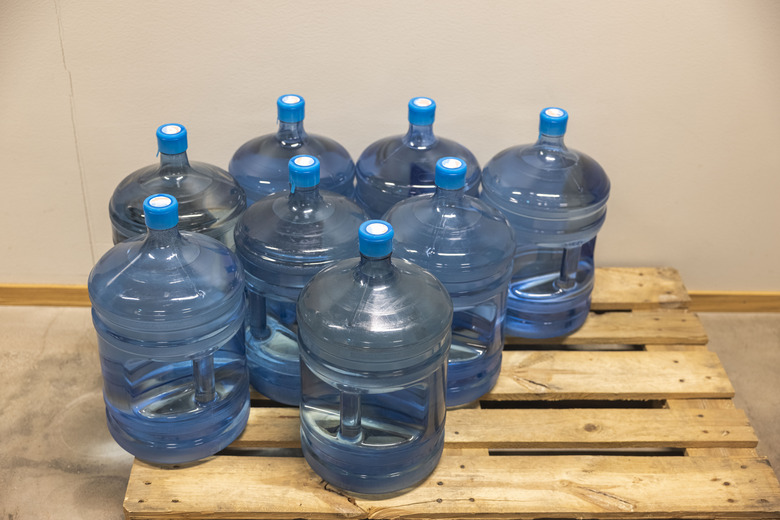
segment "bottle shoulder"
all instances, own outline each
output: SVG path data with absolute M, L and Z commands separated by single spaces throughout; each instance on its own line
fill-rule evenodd
M 479 277 L 483 270 L 502 270 L 512 259 L 515 247 L 514 231 L 504 216 L 496 209 L 479 199 L 465 195 L 455 203 L 444 204 L 436 199 L 436 195 L 427 194 L 410 198 L 397 203 L 384 217 L 391 224 L 395 232 L 394 245 L 396 256 L 407 259 L 430 270 L 436 274 L 440 271 L 456 271 L 460 276 L 465 270 Z
M 601 165 L 585 153 L 573 149 L 561 150 L 545 150 L 533 144 L 510 147 L 500 152 L 484 166 L 482 178 L 483 193 L 491 200 L 500 200 L 511 205 L 540 209 L 568 211 L 606 204 L 611 188 L 610 180 Z
M 268 134 L 249 141 L 240 147 L 231 158 L 228 168 L 230 173 L 244 189 L 251 203 L 263 197 L 289 188 L 289 162 L 294 156 L 303 154 L 315 156 L 320 160 L 320 186 L 351 196 L 353 180 L 355 176 L 355 165 L 347 150 L 333 140 L 314 134 L 307 134 L 306 141 L 295 147 L 282 147 L 275 134 Z
M 288 160 L 297 155 L 303 154 L 317 156 L 322 161 L 329 161 L 334 163 L 338 160 L 352 162 L 351 156 L 345 148 L 335 140 L 318 134 L 306 133 L 302 139 L 291 145 L 284 145 L 275 133 L 270 133 L 249 140 L 239 147 L 234 154 L 230 162 L 229 170 L 232 174 L 234 168 L 240 168 L 243 162 L 253 159 L 264 158 L 269 161 L 275 159 L 284 162 L 285 172 Z
M 135 237 L 114 246 L 95 264 L 88 278 L 88 291 L 94 308 L 115 317 L 135 321 L 184 321 L 210 315 L 242 295 L 244 282 L 240 261 L 235 254 L 217 240 L 201 234 L 182 232 L 179 236 L 165 243 L 149 241 L 146 235 Z
M 235 180 L 228 172 L 213 164 L 197 161 L 191 161 L 185 166 L 167 167 L 160 164 L 154 164 L 143 167 L 133 172 L 121 180 L 114 192 L 114 198 L 122 196 L 125 192 L 139 188 L 145 190 L 175 190 L 184 196 L 194 197 L 207 192 L 220 191 L 233 195 L 232 190 L 236 188 L 240 188 Z
M 428 185 L 433 183 L 436 161 L 442 157 L 449 156 L 459 157 L 467 163 L 466 183 L 467 187 L 478 185 L 481 174 L 479 162 L 472 152 L 462 145 L 452 140 L 445 138 L 437 138 L 437 142 L 433 145 L 424 149 L 411 148 L 404 143 L 402 134 L 378 140 L 367 147 L 361 154 L 356 163 L 356 172 L 359 180 L 375 178 L 401 186 Z
M 350 335 L 362 342 L 381 345 L 390 336 L 395 336 L 394 344 L 413 343 L 413 337 L 420 337 L 419 333 L 408 334 L 410 329 L 435 330 L 437 335 L 442 328 L 448 328 L 452 318 L 452 303 L 448 292 L 439 280 L 429 272 L 409 261 L 399 258 L 392 258 L 392 274 L 378 280 L 368 279 L 360 273 L 360 258 L 351 258 L 338 263 L 321 271 L 307 284 L 299 300 L 298 309 L 311 326 L 331 329 L 331 333 L 338 333 L 339 327 L 349 327 Z
M 246 265 L 264 264 L 273 270 L 275 261 L 280 269 L 291 263 L 316 261 L 323 262 L 347 258 L 357 254 L 357 230 L 366 217 L 362 210 L 352 201 L 343 196 L 326 191 L 320 191 L 318 201 L 302 206 L 292 203 L 289 190 L 266 196 L 251 206 L 240 219 L 235 230 L 236 250 Z
M 381 277 L 367 279 L 360 270 L 360 259 L 352 259 L 338 263 L 314 276 L 299 295 L 296 309 L 302 360 L 310 367 L 315 367 L 321 374 L 325 374 L 338 385 L 383 389 L 389 387 L 415 384 L 438 367 L 445 367 L 450 344 L 453 313 L 452 301 L 443 285 L 434 276 L 408 261 L 393 258 L 391 272 L 384 272 Z
M 404 139 L 405 135 L 393 135 L 375 141 L 367 146 L 359 156 L 358 163 L 363 164 L 367 162 L 381 162 L 389 160 L 400 154 L 408 158 L 426 159 L 430 156 L 435 157 L 434 161 L 446 155 L 459 157 L 479 168 L 478 160 L 468 148 L 454 140 L 442 137 L 437 137 L 435 142 L 429 146 L 419 148 L 407 145 Z
M 226 222 L 234 220 L 246 209 L 246 197 L 243 190 L 232 176 L 217 166 L 207 163 L 193 161 L 185 168 L 163 168 L 159 165 L 151 165 L 137 170 L 122 180 L 115 189 L 109 203 L 109 212 L 112 220 L 117 227 L 131 231 L 135 234 L 143 233 L 145 229 L 143 214 L 143 202 L 150 194 L 163 193 L 176 197 L 179 204 L 180 227 L 188 231 L 203 232 L 209 229 L 222 226 Z

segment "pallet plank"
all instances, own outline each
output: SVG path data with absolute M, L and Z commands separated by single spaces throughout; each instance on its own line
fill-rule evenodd
M 757 446 L 757 438 L 743 410 L 599 409 L 527 409 L 473 410 L 463 409 L 448 412 L 446 423 L 445 448 L 473 449 L 477 448 L 500 449 L 551 449 L 666 448 L 748 448 Z M 296 411 L 289 409 L 256 408 L 251 410 L 248 424 L 242 435 L 232 444 L 231 448 L 299 448 L 299 417 Z
M 667 408 L 675 410 L 721 410 L 736 409 L 733 400 L 729 399 L 671 399 L 667 401 Z M 741 448 L 720 446 L 718 447 L 691 447 L 686 449 L 686 455 L 693 456 L 746 457 L 754 457 L 759 456 L 755 447 L 749 448 Z
M 736 409 L 733 400 L 729 399 L 668 399 L 666 402 L 666 407 L 673 410 L 706 409 L 718 410 L 731 409 Z M 756 448 L 738 448 L 721 446 L 719 447 L 690 447 L 686 449 L 686 455 L 691 456 L 748 457 L 754 457 L 758 456 Z M 706 346 L 662 345 L 646 345 L 646 350 L 655 352 L 664 351 L 689 350 L 695 349 L 698 350 L 706 349 Z
M 647 267 L 635 268 L 610 267 L 595 269 L 591 309 L 595 311 L 612 310 L 632 310 L 666 308 L 672 309 L 689 307 L 690 299 L 679 273 L 676 269 L 666 267 L 658 268 Z
M 634 351 L 622 352 L 504 351 L 501 374 L 493 390 L 484 396 L 482 400 L 535 400 L 540 399 L 563 400 L 596 399 L 617 400 L 640 400 L 702 398 L 733 398 L 734 390 L 716 354 L 709 352 L 656 352 Z
M 568 336 L 546 339 L 531 339 L 507 336 L 506 345 L 577 345 L 600 344 L 706 344 L 708 339 L 702 324 L 696 315 L 683 310 L 667 310 L 661 309 L 626 312 L 615 312 L 600 314 L 591 312 L 581 328 Z
M 486 519 L 557 517 L 564 518 L 780 518 L 780 486 L 765 458 L 733 459 L 697 457 L 538 456 L 474 457 L 463 455 L 449 457 L 445 455 L 432 475 L 419 486 L 404 494 L 382 500 L 368 500 L 350 497 L 332 488 L 309 469 L 303 458 L 221 456 L 173 470 L 163 470 L 138 461 L 132 469 L 124 505 L 127 519 L 184 518 L 310 519 L 321 520 L 358 518 L 387 519 L 420 518 L 457 519 L 464 517 Z
M 497 383 L 492 391 L 482 397 L 481 401 L 542 400 L 649 400 L 709 398 L 733 398 L 734 390 L 718 357 L 703 346 L 672 345 L 671 350 L 662 344 L 660 349 L 648 346 L 652 351 L 600 352 L 578 351 L 523 351 L 509 350 L 503 352 L 502 369 Z M 274 403 L 252 389 L 251 397 L 254 405 Z

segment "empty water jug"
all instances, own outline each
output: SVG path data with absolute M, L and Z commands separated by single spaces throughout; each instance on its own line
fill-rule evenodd
M 515 244 L 513 231 L 501 213 L 478 199 L 465 194 L 466 163 L 461 159 L 447 156 L 436 163 L 436 190 L 433 194 L 416 196 L 397 203 L 384 217 L 395 230 L 394 257 L 409 260 L 431 272 L 443 283 L 452 298 L 454 312 L 447 378 L 447 403 L 449 407 L 463 405 L 479 398 L 493 387 L 498 378 L 501 365 L 508 284 L 511 276 Z
M 551 107 L 541 111 L 538 141 L 533 144 L 511 147 L 497 154 L 484 168 L 482 198 L 505 215 L 514 229 L 517 243 L 512 280 L 510 284 L 506 326 L 509 334 L 530 338 L 549 338 L 571 333 L 583 324 L 588 315 L 594 275 L 594 251 L 597 234 L 605 219 L 610 182 L 602 167 L 590 157 L 563 144 L 569 114 L 560 108 Z
M 118 184 L 110 200 L 109 213 L 113 229 L 113 240 L 115 244 L 130 237 L 146 233 L 143 202 L 149 195 L 164 192 L 177 198 L 179 207 L 179 226 L 181 230 L 202 233 L 217 239 L 232 249 L 234 227 L 247 205 L 244 192 L 229 174 L 216 166 L 204 162 L 189 161 L 187 155 L 187 132 L 184 126 L 177 124 L 167 124 L 159 127 L 156 133 L 160 162 L 137 170 Z
M 230 162 L 228 169 L 245 191 L 250 205 L 265 196 L 288 188 L 288 161 L 296 155 L 313 155 L 321 161 L 321 189 L 334 192 L 352 198 L 354 190 L 355 165 L 346 149 L 335 141 L 321 135 L 307 133 L 303 128 L 305 101 L 300 95 L 283 95 L 277 99 L 278 127 L 276 133 L 267 134 L 250 140 L 237 149 Z
M 346 197 L 319 189 L 320 162 L 315 157 L 303 155 L 289 160 L 289 189 L 266 197 L 251 206 L 240 220 L 235 232 L 236 250 L 244 266 L 247 283 L 248 306 L 246 340 L 248 364 L 252 386 L 268 397 L 283 403 L 298 406 L 300 398 L 300 370 L 295 305 L 301 289 L 320 270 L 340 260 L 353 257 L 358 246 L 356 230 L 366 218 L 359 207 Z
M 396 203 L 409 197 L 434 191 L 435 164 L 438 159 L 444 156 L 460 157 L 467 162 L 466 194 L 477 197 L 482 172 L 475 157 L 467 148 L 452 140 L 438 137 L 433 132 L 436 104 L 431 98 L 417 97 L 410 100 L 408 107 L 409 128 L 406 134 L 384 138 L 373 143 L 364 150 L 356 163 L 356 201 L 371 218 L 380 218 Z
M 244 429 L 249 413 L 249 385 L 242 339 L 244 312 L 244 279 L 236 256 L 223 244 L 202 234 L 179 232 L 176 198 L 158 193 L 147 198 L 144 204 L 148 232 L 114 246 L 97 262 L 90 275 L 88 284 L 94 326 L 97 332 L 108 427 L 115 440 L 126 450 L 139 458 L 158 463 L 175 463 L 199 459 L 213 454 L 229 445 Z
M 385 221 L 367 221 L 359 229 L 360 257 L 340 262 L 316 274 L 302 291 L 297 304 L 302 372 L 301 440 L 304 456 L 312 468 L 330 484 L 354 493 L 377 495 L 398 492 L 419 483 L 434 469 L 441 455 L 444 441 L 446 366 L 452 320 L 452 304 L 447 291 L 435 277 L 420 267 L 402 259 L 391 260 L 393 229 Z

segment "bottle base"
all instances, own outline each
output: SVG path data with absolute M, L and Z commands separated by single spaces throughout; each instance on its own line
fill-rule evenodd
M 444 431 L 434 438 L 404 446 L 373 446 L 332 442 L 327 439 L 321 439 L 314 433 L 308 433 L 302 422 L 301 435 L 301 444 L 304 457 L 311 468 L 321 477 L 331 485 L 349 493 L 372 499 L 384 498 L 401 494 L 415 487 L 433 472 L 441 457 L 444 441 Z
M 291 406 L 299 406 L 301 397 L 300 380 L 300 376 L 296 377 L 288 374 L 279 373 L 270 371 L 265 367 L 261 370 L 259 366 L 250 366 L 250 382 L 253 388 L 264 396 L 278 403 Z
M 250 407 L 248 387 L 243 405 L 233 414 L 223 412 L 218 415 L 228 416 L 215 427 L 213 417 L 208 417 L 209 421 L 188 419 L 168 421 L 163 424 L 141 424 L 137 426 L 138 434 L 130 434 L 119 419 L 112 414 L 110 408 L 106 408 L 108 430 L 114 439 L 123 449 L 141 460 L 159 464 L 171 464 L 191 462 L 210 456 L 224 449 L 242 433 L 247 423 Z
M 253 388 L 270 399 L 283 404 L 299 407 L 301 396 L 300 357 L 293 358 L 289 356 L 281 357 L 273 356 L 262 347 L 257 345 L 258 341 L 247 331 L 246 338 L 246 356 L 250 382 Z M 294 346 L 297 351 L 297 341 Z
M 500 349 L 497 354 L 487 358 L 479 359 L 477 363 L 448 363 L 446 405 L 448 409 L 469 404 L 477 400 L 490 391 L 497 382 L 500 372 L 502 356 Z
M 545 339 L 563 336 L 573 333 L 583 325 L 588 316 L 591 302 L 590 293 L 581 298 L 559 302 L 548 303 L 540 301 L 530 302 L 513 299 L 511 291 L 505 321 L 505 330 L 507 335 L 530 339 Z

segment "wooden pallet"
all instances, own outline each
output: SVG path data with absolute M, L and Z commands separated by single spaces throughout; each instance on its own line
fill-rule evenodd
M 597 271 L 591 316 L 579 331 L 563 339 L 535 343 L 512 337 L 507 343 L 499 383 L 475 407 L 448 412 L 444 454 L 435 472 L 417 488 L 393 498 L 374 500 L 352 497 L 334 489 L 312 472 L 300 454 L 298 409 L 278 406 L 255 393 L 248 426 L 242 436 L 224 452 L 197 463 L 162 467 L 134 461 L 124 503 L 127 518 L 293 519 L 500 518 L 626 518 L 780 518 L 780 484 L 765 458 L 756 455 L 757 438 L 743 411 L 733 406 L 734 390 L 717 356 L 706 349 L 707 337 L 697 316 L 685 310 L 690 300 L 677 272 L 672 269 L 601 269 Z

